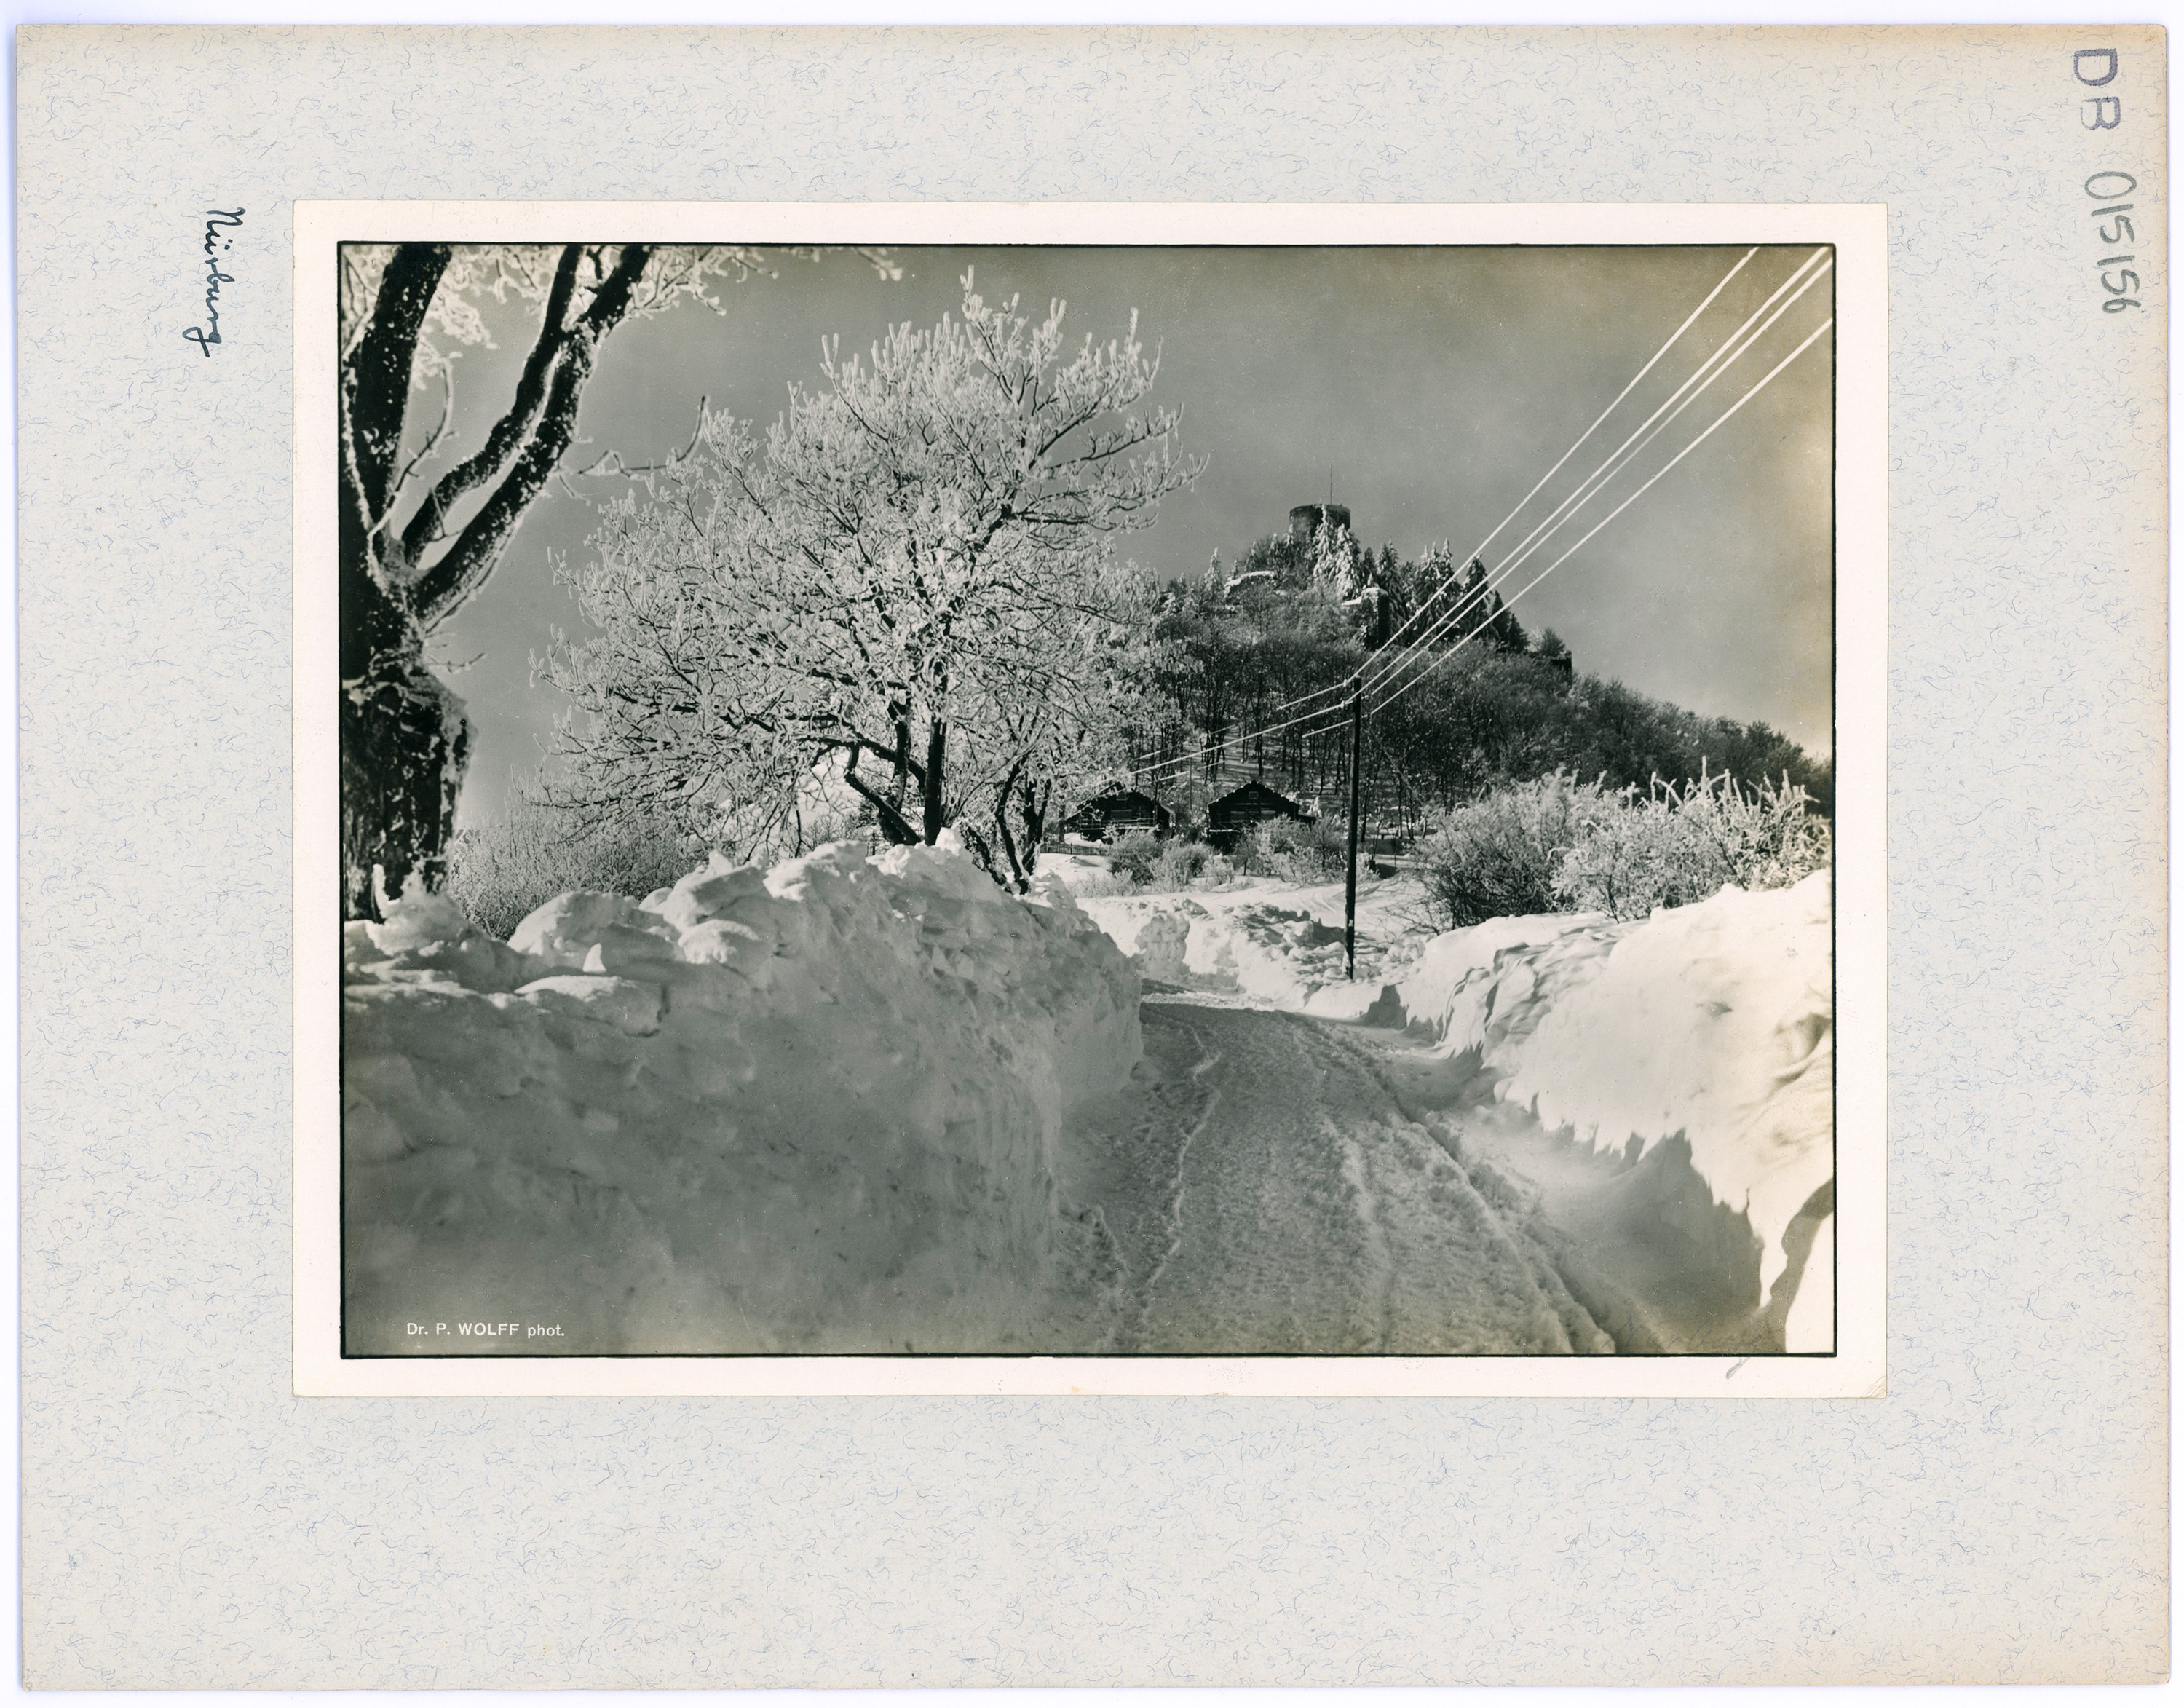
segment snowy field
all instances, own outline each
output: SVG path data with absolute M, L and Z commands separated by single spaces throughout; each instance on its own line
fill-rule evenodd
M 496 943 L 438 898 L 396 903 L 386 924 L 348 927 L 344 1230 L 350 1351 L 419 1351 L 410 1321 L 557 1321 L 554 1342 L 498 1342 L 464 1352 L 1581 1353 L 1825 1349 L 1832 1335 L 1830 917 L 1825 879 L 1626 921 L 1560 914 L 1432 934 L 1408 878 L 1361 883 L 1357 980 L 1344 978 L 1341 885 L 1245 880 L 1191 893 L 1072 896 L 1105 878 L 1096 861 L 1049 856 L 1032 899 L 1006 896 L 954 847 L 866 854 L 844 844 L 766 872 L 708 868 L 649 897 L 558 897 Z

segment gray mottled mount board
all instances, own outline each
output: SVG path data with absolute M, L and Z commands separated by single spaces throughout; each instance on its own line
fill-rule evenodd
M 2164 1002 L 2165 98 L 2157 30 L 1151 31 L 269 31 L 48 27 L 21 35 L 18 94 L 22 656 L 24 1627 L 26 1681 L 42 1687 L 2133 1681 L 2166 1670 Z M 289 1391 L 289 204 L 298 198 L 1886 202 L 1892 209 L 1890 1393 L 1879 1400 L 299 1400 Z M 2111 170 L 2138 183 L 2144 310 L 2105 313 L 2086 179 Z M 176 336 L 201 315 L 205 209 L 244 209 L 215 360 Z

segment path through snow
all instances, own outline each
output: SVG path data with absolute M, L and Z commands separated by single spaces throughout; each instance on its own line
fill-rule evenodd
M 1147 1053 L 1128 1091 L 1081 1112 L 1063 1136 L 1059 1183 L 1063 1198 L 1103 1222 L 1111 1238 L 1116 1353 L 1222 1354 L 1613 1352 L 1614 1344 L 1571 1295 L 1517 1200 L 1496 1204 L 1435 1132 L 1407 1117 L 1369 1055 L 1334 1024 L 1295 1014 L 1227 1004 L 1203 992 L 1151 994 L 1141 1009 Z
M 1719 896 L 1635 923 L 1593 915 L 1501 919 L 1429 939 L 1407 919 L 1401 880 L 1360 890 L 1357 983 L 1342 979 L 1341 887 L 1233 884 L 1212 891 L 1091 898 L 1082 905 L 1158 991 L 1141 1008 L 1147 1055 L 1126 1096 L 1104 1107 L 1105 1131 L 1072 1131 L 1062 1192 L 1100 1208 L 1122 1271 L 1120 1350 L 1281 1352 L 1619 1350 L 1625 1353 L 1825 1352 L 1832 1343 L 1832 1029 L 1828 890 L 1819 878 L 1790 890 Z

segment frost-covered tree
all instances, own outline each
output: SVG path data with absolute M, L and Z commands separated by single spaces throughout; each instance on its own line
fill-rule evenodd
M 1018 890 L 1027 887 L 1053 806 L 1123 763 L 1134 732 L 1148 724 L 1153 705 L 1150 687 L 1160 648 L 1155 637 L 1156 590 L 1150 577 L 1134 567 L 1104 561 L 1091 566 L 1074 603 L 1056 603 L 1047 620 L 981 662 L 976 674 L 985 684 L 985 715 L 971 720 L 988 732 L 956 761 L 962 771 L 952 787 L 964 803 L 955 826 L 989 872 Z
M 690 456 L 644 477 L 607 506 L 587 558 L 562 570 L 594 635 L 557 640 L 544 667 L 577 706 L 563 734 L 578 807 L 656 802 L 694 823 L 783 814 L 819 767 L 856 793 L 891 842 L 932 842 L 953 825 L 1001 879 L 1024 881 L 1055 787 L 1118 760 L 1151 623 L 1147 578 L 1112 561 L 1112 536 L 1151 522 L 1160 500 L 1198 472 L 1173 453 L 1178 410 L 1139 408 L 1158 370 L 1136 334 L 1066 350 L 1060 302 L 1039 319 L 981 299 L 967 275 L 961 311 L 928 328 L 897 326 L 861 357 L 826 346 L 819 384 L 792 388 L 788 408 L 762 436 L 720 414 L 704 418 Z
M 1312 536 L 1311 562 L 1312 581 L 1339 602 L 1356 597 L 1363 583 L 1367 554 L 1361 549 L 1346 525 L 1333 523 L 1323 514 Z
M 374 913 L 374 869 L 391 892 L 417 879 L 439 888 L 469 742 L 463 706 L 423 660 L 426 639 L 486 583 L 524 513 L 559 467 L 574 435 L 579 404 L 604 341 L 617 326 L 693 298 L 725 312 L 714 287 L 769 268 L 766 253 L 744 246 L 559 245 L 344 244 L 340 271 L 338 587 L 340 605 L 342 844 L 345 913 Z M 513 299 L 538 309 L 538 321 L 511 399 L 480 441 L 459 457 L 449 440 L 458 346 L 491 343 L 482 304 Z M 882 251 L 864 252 L 884 274 L 896 271 Z M 437 425 L 431 404 L 413 416 L 413 404 L 437 393 Z
M 1447 541 L 1430 542 L 1421 561 L 1402 566 L 1396 578 L 1394 617 L 1396 625 L 1409 624 L 1403 635 L 1406 641 L 1429 631 L 1434 622 L 1449 611 L 1456 596 L 1456 567 Z
M 1482 560 L 1475 556 L 1466 568 L 1457 603 L 1464 609 L 1452 639 L 1459 641 L 1482 637 L 1484 645 L 1500 653 L 1523 655 L 1529 646 L 1529 637 L 1518 617 L 1491 586 L 1489 573 Z

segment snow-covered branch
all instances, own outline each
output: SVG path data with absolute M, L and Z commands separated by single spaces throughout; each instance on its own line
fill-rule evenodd
M 899 325 L 858 356 L 825 346 L 819 384 L 793 389 L 788 409 L 761 436 L 722 415 L 705 416 L 692 452 L 606 504 L 588 559 L 564 570 L 594 636 L 558 645 L 544 667 L 581 708 L 570 751 L 603 795 L 646 785 L 664 767 L 718 778 L 722 807 L 740 812 L 807 787 L 815 765 L 840 764 L 839 780 L 894 836 L 983 820 L 982 845 L 1020 882 L 1053 784 L 1114 762 L 1134 679 L 1128 650 L 1151 630 L 1147 578 L 1112 561 L 1111 536 L 1149 522 L 1161 498 L 1193 479 L 1199 465 L 1173 454 L 1177 411 L 1139 410 L 1152 372 L 1135 336 L 1063 354 L 1059 304 L 1040 321 L 980 299 L 967 282 L 961 312 L 926 329 Z M 888 766 L 884 779 L 860 769 L 860 760 Z

